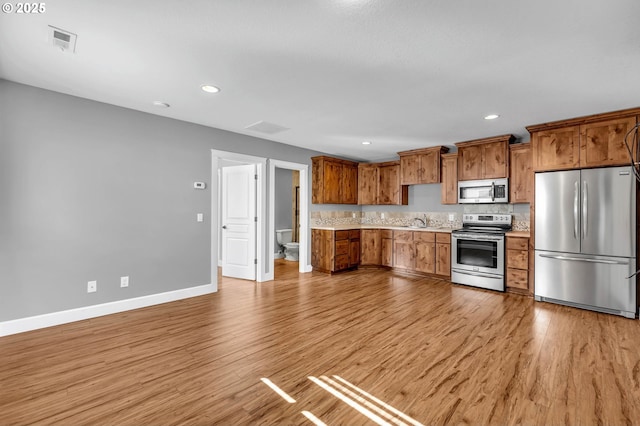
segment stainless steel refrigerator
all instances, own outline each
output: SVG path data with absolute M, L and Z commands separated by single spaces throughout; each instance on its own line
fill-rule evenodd
M 636 289 L 636 277 L 629 278 L 636 270 L 636 179 L 630 166 L 537 173 L 535 179 L 535 299 L 635 318 L 637 312 Z

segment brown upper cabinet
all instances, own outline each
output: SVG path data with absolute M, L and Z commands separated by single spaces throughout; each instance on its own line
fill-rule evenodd
M 365 205 L 408 205 L 408 187 L 400 184 L 400 161 L 393 161 L 381 163 L 360 163 L 358 167 L 358 180 L 359 184 L 358 191 L 358 204 Z
M 509 162 L 510 174 L 510 179 L 509 184 L 510 194 L 509 203 L 530 203 L 533 184 L 533 174 L 531 164 L 531 148 L 530 143 L 520 143 L 518 144 L 510 145 L 509 150 L 510 158 Z
M 458 204 L 457 187 L 458 178 L 457 171 L 457 163 L 458 165 L 457 153 L 450 153 L 441 155 L 441 204 Z
M 532 166 L 534 171 L 562 170 L 567 169 L 625 165 L 631 162 L 624 139 L 627 133 L 636 125 L 640 112 L 640 108 L 619 111 L 530 126 L 526 127 L 531 134 L 532 158 Z
M 503 135 L 499 136 L 458 143 L 454 144 L 458 147 L 458 181 L 497 178 L 504 178 L 508 177 L 508 145 L 516 139 L 513 135 Z
M 448 152 L 449 148 L 442 146 L 427 148 L 398 152 L 400 159 L 401 185 L 405 185 L 422 184 L 439 183 L 441 179 L 441 162 L 440 158 L 441 154 Z
M 317 204 L 358 204 L 358 163 L 350 161 L 324 156 L 312 157 L 312 203 Z

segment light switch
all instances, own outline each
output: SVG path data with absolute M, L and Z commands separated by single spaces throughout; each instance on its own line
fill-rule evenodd
M 203 215 L 202 213 L 198 213 L 197 216 L 197 222 L 203 222 Z

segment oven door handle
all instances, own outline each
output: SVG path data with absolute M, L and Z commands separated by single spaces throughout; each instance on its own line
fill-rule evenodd
M 494 201 L 495 201 L 495 182 L 492 182 L 491 187 L 491 200 Z
M 500 279 L 501 277 L 499 276 L 477 272 L 473 272 L 473 273 L 456 269 L 455 269 L 451 271 L 453 271 L 460 274 L 472 276 L 477 276 L 487 278 Z
M 497 241 L 497 242 L 501 241 L 505 238 L 504 237 L 484 236 L 476 235 L 454 234 L 453 237 L 459 239 L 465 239 L 479 241 Z

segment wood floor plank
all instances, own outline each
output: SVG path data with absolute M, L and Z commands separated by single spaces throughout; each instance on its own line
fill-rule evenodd
M 0 338 L 0 424 L 116 424 L 120 425 L 171 424 L 310 424 L 301 413 L 306 409 L 328 424 L 372 424 L 370 419 L 309 379 L 312 375 L 327 384 L 335 375 L 351 384 L 347 395 L 359 404 L 385 410 L 383 416 L 394 416 L 379 400 L 424 424 L 485 424 L 508 425 L 547 424 L 638 424 L 640 417 L 640 321 L 534 301 L 530 298 L 455 285 L 446 281 L 371 269 L 333 275 L 297 273 L 297 264 L 280 260 L 276 265 L 276 281 L 259 283 L 220 277 L 219 293 Z M 260 380 L 268 377 L 297 401 L 289 404 Z

